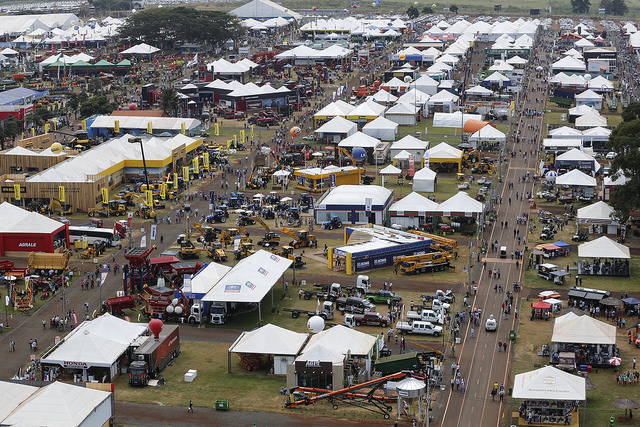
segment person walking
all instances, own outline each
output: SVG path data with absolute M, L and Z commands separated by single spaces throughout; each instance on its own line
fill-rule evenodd
M 9 343 L 10 347 L 10 352 L 15 352 L 15 343 L 12 338 Z
M 193 405 L 191 400 L 190 400 L 188 408 L 188 412 L 187 410 L 188 414 L 189 412 L 191 413 L 195 412 L 193 410 Z

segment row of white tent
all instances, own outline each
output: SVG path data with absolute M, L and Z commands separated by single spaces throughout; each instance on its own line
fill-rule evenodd
M 353 53 L 353 50 L 342 47 L 335 44 L 321 50 L 317 50 L 305 45 L 300 45 L 279 54 L 275 56 L 276 59 L 281 60 L 317 60 L 340 59 L 348 57 Z
M 211 62 L 206 65 L 208 71 L 217 74 L 231 76 L 237 75 L 241 75 L 248 72 L 253 69 L 260 66 L 247 58 L 244 58 L 236 62 L 230 62 L 223 58 L 219 59 Z
M 246 19 L 241 21 L 241 25 L 249 29 L 254 30 L 266 30 L 274 28 L 279 28 L 284 27 L 289 25 L 296 20 L 292 18 L 286 19 L 282 17 L 276 17 L 263 21 L 259 21 L 252 18 Z
M 223 89 L 229 91 L 228 95 L 232 97 L 242 97 L 273 93 L 283 93 L 287 94 L 291 91 L 286 86 L 282 86 L 279 88 L 275 88 L 269 84 L 259 86 L 254 83 L 250 82 L 246 84 L 243 84 L 236 80 L 231 80 L 227 82 L 217 79 L 212 82 L 207 84 L 204 88 L 211 89 Z M 197 86 L 190 84 L 181 88 L 181 92 L 187 89 L 197 90 Z
M 520 18 L 514 21 L 500 21 L 492 23 L 480 20 L 473 23 L 468 22 L 464 19 L 458 20 L 452 24 L 443 20 L 439 22 L 426 31 L 427 34 L 434 37 L 439 37 L 448 34 L 458 37 L 464 34 L 484 35 L 487 40 L 493 41 L 504 34 L 513 37 L 518 37 L 522 35 L 526 35 L 530 37 L 534 37 L 537 30 L 541 23 L 538 19 L 530 20 Z
M 344 18 L 316 19 L 305 24 L 300 27 L 300 31 L 305 32 L 334 32 L 347 33 L 353 35 L 363 35 L 369 33 L 379 33 L 389 31 L 393 31 L 397 32 L 407 28 L 407 24 L 401 19 L 397 18 L 393 20 L 379 19 L 358 19 L 353 17 Z
M 599 75 L 592 79 L 589 74 L 568 74 L 564 72 L 559 72 L 550 79 L 550 83 L 554 83 L 560 85 L 561 87 L 578 88 L 587 88 L 596 92 L 612 92 L 614 89 L 613 82 L 609 80 L 601 75 Z

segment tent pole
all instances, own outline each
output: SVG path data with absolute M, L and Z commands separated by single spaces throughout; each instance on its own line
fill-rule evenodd
M 258 302 L 259 319 L 259 325 L 262 326 L 261 323 L 262 320 L 261 315 L 261 302 L 262 301 Z
M 230 374 L 232 373 L 231 360 L 231 351 L 228 351 L 228 373 Z
M 585 394 L 584 406 L 583 419 L 583 425 L 586 425 L 586 414 L 587 398 Z

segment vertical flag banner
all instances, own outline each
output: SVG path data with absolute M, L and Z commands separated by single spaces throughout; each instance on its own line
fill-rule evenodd
M 203 156 L 203 165 L 205 169 L 209 169 L 209 153 L 207 152 L 205 152 Z
M 238 142 L 243 142 L 244 144 L 245 138 L 245 132 L 244 130 L 240 130 L 240 141 Z
M 147 124 L 147 132 L 148 134 L 152 134 L 153 133 L 152 128 L 152 124 L 153 123 L 149 122 Z
M 21 200 L 21 189 L 19 184 L 14 184 L 14 196 L 17 201 Z
M 234 140 L 227 140 L 227 150 L 230 148 L 231 144 L 233 141 Z
M 157 226 L 158 225 L 154 224 L 151 227 L 151 231 L 150 240 L 154 241 L 156 240 Z
M 183 179 L 185 182 L 189 181 L 189 167 L 185 166 L 184 168 L 183 166 Z
M 86 120 L 83 120 L 82 123 L 82 130 L 86 131 L 87 129 L 87 127 Z
M 102 194 L 103 204 L 107 204 L 109 200 L 109 197 L 108 188 L 102 188 L 101 190 Z
M 174 173 L 173 182 L 173 187 L 174 189 L 178 189 L 178 174 L 176 173 Z
M 215 123 L 214 126 L 214 134 L 215 136 L 219 136 L 220 134 L 219 124 L 217 123 Z
M 59 201 L 61 202 L 65 202 L 65 190 L 64 186 L 59 186 Z
M 251 125 L 250 130 L 251 131 L 250 134 L 252 138 L 254 135 L 254 125 Z
M 166 183 L 162 183 L 161 187 L 160 188 L 160 194 L 161 198 L 165 199 L 166 197 Z
M 49 133 L 49 127 L 50 127 L 49 123 L 45 123 L 45 127 L 44 131 L 45 133 Z
M 199 161 L 198 157 L 194 157 L 193 160 L 193 167 L 194 173 L 199 172 Z
M 181 132 L 184 136 L 186 133 L 186 126 L 184 122 L 182 122 L 181 125 Z
M 234 134 L 233 136 L 233 140 L 234 146 L 235 144 L 237 149 L 237 147 L 238 139 L 236 134 Z
M 119 120 L 115 120 L 114 123 L 114 133 L 119 134 L 120 132 L 119 124 Z
M 153 194 L 152 190 L 145 190 L 146 196 L 147 205 L 151 207 L 153 206 Z
M 31 128 L 32 132 L 32 136 L 35 136 L 35 128 Z

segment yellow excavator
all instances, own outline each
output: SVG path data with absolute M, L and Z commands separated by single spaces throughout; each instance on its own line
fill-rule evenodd
M 344 154 L 351 160 L 352 164 L 352 166 L 357 166 L 357 164 L 355 160 L 351 154 L 345 148 L 337 146 L 336 149 Z
M 289 246 L 293 246 L 295 249 L 299 249 L 301 247 L 317 248 L 317 241 L 315 235 L 311 235 L 307 230 L 300 229 L 296 231 L 285 227 L 279 230 L 295 239 L 289 243 Z
M 222 243 L 218 239 L 218 233 L 222 233 L 222 230 L 212 227 L 204 227 L 199 223 L 194 223 L 193 227 L 199 230 L 201 234 L 200 238 L 204 249 L 208 256 L 219 262 L 223 262 L 227 260 L 227 256 L 222 246 Z
M 230 228 L 226 230 L 222 230 L 220 234 L 220 238 L 223 244 L 226 245 L 232 244 L 236 236 L 241 236 L 241 242 L 249 242 L 248 234 L 244 228 L 240 227 L 240 229 L 244 231 L 244 235 L 240 234 L 240 230 L 236 228 Z
M 241 242 L 238 249 L 235 253 L 235 259 L 240 260 L 254 254 L 256 252 L 253 248 L 253 244 L 249 242 Z
M 280 250 L 274 247 L 273 251 L 275 254 L 293 261 L 292 267 L 299 268 L 303 267 L 306 263 L 302 260 L 302 256 L 294 253 L 294 248 L 291 246 L 285 245 L 280 248 Z
M 50 211 L 53 213 L 60 212 L 60 215 L 69 215 L 73 213 L 73 209 L 71 204 L 65 202 L 61 202 L 57 199 L 52 198 L 50 202 Z
M 269 247 L 279 246 L 280 242 L 280 236 L 275 232 L 270 231 L 270 229 L 262 219 L 256 216 L 250 218 L 261 225 L 265 229 L 265 233 L 261 240 L 256 243 L 260 246 Z

